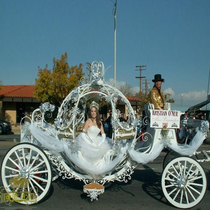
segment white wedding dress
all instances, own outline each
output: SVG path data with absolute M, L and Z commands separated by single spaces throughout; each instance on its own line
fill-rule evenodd
M 111 149 L 111 140 L 107 138 L 106 140 L 104 136 L 104 139 L 100 134 L 99 136 L 100 130 L 97 126 L 90 126 L 87 131 L 87 134 L 83 133 L 82 133 L 77 137 L 75 141 L 78 141 L 81 153 L 86 160 L 91 163 L 95 165 L 101 164 L 101 160 L 106 153 Z
M 108 138 L 105 138 L 105 134 L 101 136 L 100 134 L 99 136 L 100 130 L 97 126 L 90 126 L 88 129 L 86 134 L 82 133 L 75 139 L 75 143 L 78 144 L 78 149 L 77 153 L 73 153 L 68 151 L 72 149 L 70 148 L 65 145 L 64 146 L 65 153 L 72 162 L 83 170 L 88 174 L 93 176 L 93 178 L 97 178 L 102 177 L 107 174 L 111 172 L 114 167 L 122 160 L 126 152 L 126 148 L 125 144 L 124 147 L 120 148 L 118 152 L 114 151 L 112 147 L 113 145 L 112 140 Z
M 127 147 L 126 144 L 122 144 L 121 142 L 117 142 L 117 144 L 114 144 L 111 139 L 105 137 L 105 134 L 99 136 L 100 130 L 97 126 L 90 126 L 87 131 L 87 133 L 82 133 L 73 140 L 67 141 L 62 141 L 38 128 L 36 124 L 29 124 L 29 130 L 35 139 L 33 140 L 43 147 L 49 149 L 53 153 L 57 154 L 61 152 L 64 152 L 70 161 L 85 172 L 86 174 L 90 175 L 95 179 L 101 178 L 110 173 L 115 167 L 119 163 L 123 160 L 125 155 L 127 151 Z M 24 130 L 21 135 L 21 141 L 25 142 L 30 139 L 26 138 L 25 139 Z

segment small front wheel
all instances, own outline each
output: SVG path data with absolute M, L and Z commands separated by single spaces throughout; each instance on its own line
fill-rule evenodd
M 207 182 L 205 173 L 203 169 L 199 163 L 193 159 L 188 157 L 179 157 L 174 159 L 170 162 L 168 164 L 164 169 L 162 176 L 161 183 L 163 192 L 167 200 L 173 205 L 179 208 L 191 208 L 197 205 L 203 198 L 205 194 L 207 186 Z

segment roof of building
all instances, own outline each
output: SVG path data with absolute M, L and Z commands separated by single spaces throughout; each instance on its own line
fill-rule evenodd
M 130 96 L 126 96 L 126 98 L 130 101 L 141 101 L 141 99 L 136 97 Z
M 16 97 L 21 98 L 34 98 L 35 85 L 8 85 L 4 86 L 1 86 L 0 95 L 0 97 L 7 97 L 11 98 L 12 96 L 12 98 Z
M 13 97 L 20 98 L 34 98 L 35 86 L 36 85 L 8 85 L 4 86 L 1 86 L 0 93 L 0 97 L 15 98 Z M 142 101 L 139 98 L 131 96 L 126 96 L 126 98 L 130 101 Z

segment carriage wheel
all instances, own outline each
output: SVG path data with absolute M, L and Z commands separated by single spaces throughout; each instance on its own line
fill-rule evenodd
M 203 169 L 199 163 L 193 159 L 188 157 L 179 157 L 174 159 L 170 162 L 168 164 L 165 168 L 162 175 L 161 183 L 163 192 L 167 200 L 173 205 L 179 208 L 190 208 L 198 204 L 203 198 L 206 192 L 207 182 L 205 173 Z
M 12 199 L 16 202 L 29 205 L 36 203 L 42 200 L 49 190 L 51 185 L 52 176 L 51 167 L 49 163 L 48 159 L 45 153 L 36 146 L 29 143 L 21 143 L 11 148 L 7 153 L 2 161 L 1 172 L 2 183 L 5 189 Z

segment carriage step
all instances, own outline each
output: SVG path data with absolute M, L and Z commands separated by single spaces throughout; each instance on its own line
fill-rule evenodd
M 87 195 L 89 198 L 90 196 L 91 201 L 96 200 L 98 200 L 98 197 L 99 195 L 104 193 L 104 186 L 94 182 L 93 183 L 87 184 L 83 186 L 83 192 L 88 194 Z

